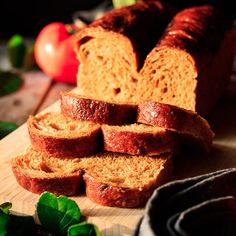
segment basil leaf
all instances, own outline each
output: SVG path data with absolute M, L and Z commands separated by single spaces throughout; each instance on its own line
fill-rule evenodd
M 96 226 L 92 224 L 85 222 L 81 222 L 81 223 L 73 225 L 69 227 L 67 232 L 67 236 L 98 236 L 102 236 L 102 235 Z
M 11 122 L 0 121 L 0 139 L 4 137 L 13 131 L 17 128 L 17 125 L 15 123 Z
M 7 44 L 8 54 L 10 62 L 12 66 L 13 67 L 17 68 L 21 68 L 23 66 L 25 58 L 26 52 L 26 46 L 24 38 L 21 35 L 17 34 L 15 35 L 13 35 L 9 40 Z
M 131 5 L 136 3 L 138 0 L 112 0 L 113 4 L 114 9 L 115 8 L 119 8 L 125 6 Z
M 16 91 L 19 89 L 22 84 L 22 78 L 16 73 L 14 73 L 6 71 L 7 72 L 0 72 L 0 96 L 3 96 Z
M 0 236 L 5 236 L 7 233 L 7 228 L 6 230 L 8 219 L 9 221 L 9 215 L 4 212 L 2 212 L 4 211 L 0 209 Z
M 5 214 L 9 214 L 9 211 L 12 206 L 12 203 L 8 202 L 6 202 L 0 205 L 0 210 L 2 210 Z
M 37 229 L 36 225 L 32 216 L 24 216 L 10 215 L 10 219 L 9 217 L 6 227 L 7 231 L 7 236 L 19 236 L 32 235 L 36 235 Z
M 67 230 L 68 227 L 79 222 L 80 220 L 81 215 L 80 210 L 78 206 L 75 201 L 69 199 L 65 196 L 61 196 L 57 197 L 53 194 L 49 192 L 44 192 L 40 197 L 38 202 L 37 205 L 37 212 L 39 220 L 43 227 L 47 229 L 51 232 L 62 235 L 66 234 Z

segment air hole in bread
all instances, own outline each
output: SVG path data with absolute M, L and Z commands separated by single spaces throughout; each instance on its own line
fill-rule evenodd
M 97 57 L 98 60 L 102 61 L 103 60 L 103 56 L 99 55 Z
M 156 72 L 156 70 L 154 68 L 151 72 L 151 74 L 155 74 Z
M 61 129 L 57 124 L 53 123 L 51 123 L 50 126 L 51 127 L 56 130 L 61 130 Z
M 114 88 L 113 91 L 115 95 L 119 94 L 121 91 L 121 89 L 119 88 Z
M 77 42 L 78 49 L 82 44 L 84 44 L 91 40 L 92 39 L 94 38 L 90 36 L 86 36 L 84 37 L 80 40 Z
M 41 164 L 40 162 L 40 169 L 45 172 L 47 173 L 51 173 L 54 172 L 50 169 L 52 168 L 49 168 L 46 164 L 42 162 Z
M 168 88 L 166 87 L 162 88 L 161 91 L 162 93 L 166 93 L 168 90 Z
M 137 83 L 138 80 L 136 78 L 132 77 L 131 79 L 133 83 Z

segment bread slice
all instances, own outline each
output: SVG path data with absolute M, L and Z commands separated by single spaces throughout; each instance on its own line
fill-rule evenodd
M 139 80 L 137 92 L 141 97 L 141 101 L 149 100 L 153 100 L 178 106 L 186 109 L 195 111 L 204 116 L 210 112 L 218 100 L 225 91 L 231 75 L 233 66 L 235 38 L 235 32 L 232 26 L 232 21 L 217 8 L 209 5 L 186 8 L 178 13 L 177 13 L 165 31 L 162 37 L 146 58 L 144 65 L 140 73 L 142 79 Z
M 90 122 L 83 121 L 83 122 L 76 121 L 57 112 L 48 112 L 34 116 L 29 116 L 28 121 L 27 120 L 29 134 L 31 142 L 35 149 L 40 151 L 44 151 L 51 155 L 58 156 L 83 156 L 91 154 L 99 150 L 101 146 L 101 140 L 102 138 L 101 133 L 101 129 L 100 125 Z
M 108 206 L 125 207 L 136 207 L 145 203 L 157 186 L 169 180 L 172 168 L 171 165 L 171 157 L 169 153 L 158 157 L 136 156 L 106 152 L 100 153 L 96 155 L 79 158 L 59 158 L 47 155 L 45 152 L 40 152 L 30 149 L 24 155 L 12 158 L 12 169 L 18 183 L 27 190 L 39 194 L 44 191 L 50 191 L 58 195 L 62 194 L 67 195 L 73 195 L 78 194 L 82 179 L 84 178 L 86 187 L 87 196 L 92 200 L 100 204 Z
M 77 94 L 73 93 L 67 93 L 63 92 L 65 93 L 61 93 L 61 111 L 64 115 L 80 121 L 90 121 L 102 124 L 116 125 L 120 125 L 135 122 L 137 111 L 137 105 L 133 104 L 110 103 L 102 100 L 96 100 L 91 98 L 83 97 Z
M 44 152 L 40 152 L 33 149 L 34 148 L 29 148 L 25 154 L 16 157 L 11 160 L 11 164 L 12 170 L 17 181 L 22 187 L 31 192 L 39 194 L 45 191 L 49 191 L 57 195 L 64 195 L 68 196 L 72 195 L 77 194 L 81 186 L 83 179 L 83 171 L 80 167 L 79 163 L 78 158 L 61 158 L 50 156 Z
M 78 40 L 75 48 L 80 64 L 77 77 L 78 93 L 84 96 L 89 96 L 93 95 L 96 99 L 100 99 L 112 102 L 119 102 L 126 103 L 134 101 L 136 102 L 138 94 L 135 93 L 139 77 L 139 70 L 142 66 L 146 56 L 155 45 L 167 25 L 176 11 L 166 3 L 162 3 L 159 1 L 141 1 L 133 5 L 109 11 L 105 16 L 95 21 L 90 25 L 82 30 L 77 34 Z
M 194 144 L 199 148 L 204 151 L 210 151 L 214 134 L 209 125 L 207 121 L 195 112 L 181 108 L 171 105 L 157 102 L 153 101 L 147 101 L 140 104 L 138 110 L 137 122 L 164 128 L 172 131 L 178 134 L 182 138 L 184 142 Z
M 150 126 L 142 124 L 130 124 L 132 125 L 116 126 L 102 125 L 102 129 L 104 140 L 104 149 L 108 151 L 126 153 L 136 155 L 157 155 L 168 152 L 171 153 L 174 151 L 175 138 L 172 132 L 167 130 L 164 128 Z

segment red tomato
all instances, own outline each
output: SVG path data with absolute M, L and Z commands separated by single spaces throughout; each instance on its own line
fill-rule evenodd
M 74 52 L 75 35 L 69 33 L 65 24 L 57 22 L 55 22 L 47 25 L 42 29 L 36 39 L 35 44 L 34 50 L 35 54 L 35 59 L 39 67 L 50 77 L 55 80 L 68 83 L 76 83 L 76 76 L 79 64 L 79 62 L 76 57 L 75 50 Z

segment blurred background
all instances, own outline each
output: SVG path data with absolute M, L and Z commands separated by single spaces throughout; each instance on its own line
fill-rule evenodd
M 1 8 L 0 17 L 0 37 L 1 39 L 9 37 L 15 33 L 23 34 L 25 36 L 36 36 L 39 31 L 47 24 L 54 21 L 58 21 L 66 23 L 72 23 L 72 16 L 76 11 L 83 10 L 88 10 L 92 9 L 96 7 L 103 2 L 109 3 L 111 2 L 108 0 L 67 0 L 66 1 L 60 0 L 59 1 L 53 0 L 29 1 L 27 0 L 16 1 L 6 0 L 2 0 L 0 10 Z

